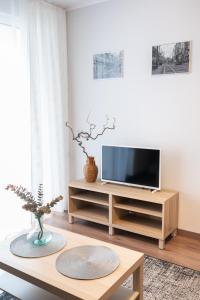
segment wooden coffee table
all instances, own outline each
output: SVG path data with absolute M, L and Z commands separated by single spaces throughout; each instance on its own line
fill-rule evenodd
M 61 298 L 71 300 L 79 299 L 88 300 L 123 300 L 135 300 L 133 299 L 142 300 L 143 298 L 143 266 L 144 254 L 98 240 L 64 230 L 49 226 L 45 226 L 51 230 L 66 236 L 67 244 L 64 249 L 57 253 L 46 257 L 30 259 L 31 258 L 22 258 L 15 256 L 10 252 L 9 247 L 10 240 L 0 243 L 0 269 L 1 269 L 7 272 L 8 279 L 0 280 L 0 288 L 9 291 L 9 278 L 11 278 L 10 288 L 13 287 L 15 281 L 18 288 L 21 283 L 20 290 L 23 290 L 23 284 L 30 285 L 29 292 L 29 299 L 32 299 L 30 292 L 42 295 L 38 298 L 33 298 L 34 300 L 41 299 L 50 299 L 49 292 L 52 300 L 55 294 L 55 299 Z M 103 245 L 112 249 L 118 254 L 120 261 L 120 265 L 112 274 L 100 279 L 92 280 L 77 280 L 68 278 L 57 272 L 55 265 L 56 259 L 60 253 L 66 250 L 81 245 Z M 133 273 L 133 281 L 134 289 L 130 290 L 126 288 L 120 287 L 123 282 Z M 27 300 L 27 297 L 21 298 L 23 300 Z M 19 297 L 20 295 L 14 294 Z

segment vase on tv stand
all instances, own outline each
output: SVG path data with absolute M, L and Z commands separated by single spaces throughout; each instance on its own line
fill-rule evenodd
M 98 173 L 98 169 L 95 163 L 95 160 L 93 156 L 88 156 L 87 159 L 86 163 L 84 167 L 84 175 L 86 182 L 87 182 L 91 183 L 96 181 Z
M 82 151 L 87 158 L 86 165 L 85 163 L 84 169 L 84 173 L 85 181 L 89 183 L 95 182 L 97 178 L 98 173 L 98 169 L 95 163 L 95 161 L 94 157 L 89 155 L 87 149 L 87 148 L 83 142 L 94 141 L 96 140 L 101 136 L 108 130 L 114 130 L 115 128 L 115 119 L 114 117 L 112 121 L 108 116 L 106 116 L 106 120 L 101 130 L 99 131 L 96 130 L 97 125 L 89 120 L 90 114 L 89 114 L 87 118 L 87 124 L 89 125 L 89 129 L 87 130 L 82 130 L 77 133 L 75 133 L 72 127 L 69 123 L 70 122 L 66 122 L 66 127 L 68 127 L 71 132 L 73 141 L 77 142 L 78 146 L 82 149 Z

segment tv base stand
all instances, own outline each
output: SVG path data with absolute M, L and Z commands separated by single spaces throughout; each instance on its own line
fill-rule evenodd
M 159 190 L 151 190 L 151 193 L 154 194 Z
M 88 183 L 82 180 L 70 182 L 69 189 L 69 198 L 68 205 L 69 223 L 73 223 L 75 218 L 81 219 L 101 224 L 108 226 L 109 231 L 109 235 L 114 235 L 115 229 L 119 229 L 154 238 L 158 240 L 159 249 L 165 249 L 165 241 L 168 236 L 171 235 L 175 236 L 178 225 L 178 193 L 173 191 L 157 191 L 155 194 L 148 190 L 113 184 L 102 185 L 102 182 Z

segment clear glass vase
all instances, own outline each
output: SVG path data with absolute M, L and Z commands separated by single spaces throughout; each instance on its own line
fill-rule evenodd
M 33 217 L 32 223 L 33 222 L 32 230 L 27 234 L 27 240 L 37 246 L 42 246 L 46 245 L 51 241 L 52 237 L 52 232 L 49 231 L 45 229 L 43 222 L 43 216 L 39 216 L 35 215 Z

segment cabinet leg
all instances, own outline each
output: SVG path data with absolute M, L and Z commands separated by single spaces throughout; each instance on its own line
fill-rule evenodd
M 114 228 L 110 226 L 109 227 L 109 235 L 114 235 Z
M 70 215 L 68 215 L 68 222 L 71 224 L 75 223 L 74 222 L 74 217 Z
M 159 249 L 163 250 L 165 247 L 165 240 L 159 240 Z
M 173 233 L 172 231 L 172 234 L 171 234 L 173 238 L 177 236 L 177 228 L 176 231 L 175 229 Z

